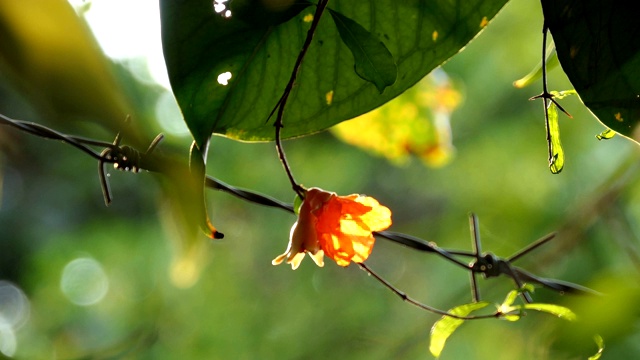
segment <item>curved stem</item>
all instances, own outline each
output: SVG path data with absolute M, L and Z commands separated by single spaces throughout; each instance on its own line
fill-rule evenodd
M 276 150 L 294 191 L 304 200 L 305 190 L 301 185 L 296 182 L 289 165 L 281 141 L 281 131 L 284 126 L 283 124 L 284 110 L 290 94 L 292 90 L 304 58 L 310 46 L 320 20 L 329 0 L 319 0 L 316 9 L 312 23 L 309 29 L 304 43 L 299 53 L 293 68 L 289 81 L 284 89 L 283 94 L 270 114 L 269 119 L 277 111 L 277 117 L 274 124 L 275 128 L 275 134 Z
M 379 282 L 398 296 L 404 301 L 409 303 L 421 309 L 437 314 L 463 320 L 474 320 L 492 318 L 496 318 L 502 315 L 500 312 L 494 312 L 493 314 L 473 316 L 462 316 L 458 315 L 426 305 L 410 297 L 405 293 L 401 291 L 379 275 L 364 263 L 357 263 L 358 266 Z
M 548 150 L 548 158 L 549 164 L 553 164 L 553 149 L 551 132 L 549 122 L 549 116 L 548 112 L 549 104 L 549 96 L 547 79 L 546 62 L 546 49 L 548 29 L 546 22 L 543 25 L 542 57 L 542 72 L 543 92 L 542 96 L 544 109 L 546 138 Z

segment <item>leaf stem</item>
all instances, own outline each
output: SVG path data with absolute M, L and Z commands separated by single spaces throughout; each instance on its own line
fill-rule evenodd
M 555 161 L 551 130 L 549 122 L 549 107 L 551 103 L 555 104 L 557 108 L 567 115 L 568 117 L 572 118 L 572 115 L 565 110 L 553 97 L 555 97 L 548 90 L 548 84 L 546 62 L 548 27 L 545 22 L 543 25 L 542 58 L 542 66 L 541 68 L 542 74 L 543 92 L 540 94 L 529 99 L 530 100 L 534 100 L 539 98 L 543 99 L 546 138 L 548 151 L 548 158 L 549 166 L 553 165 Z
M 547 42 L 548 28 L 545 21 L 543 25 L 542 57 L 542 72 L 543 94 L 542 94 L 545 118 L 545 126 L 546 138 L 548 150 L 548 157 L 549 165 L 552 165 L 554 160 L 553 155 L 553 149 L 551 136 L 551 132 L 549 122 L 549 113 L 548 115 L 549 100 L 548 83 L 546 67 L 546 46 Z
M 289 165 L 281 141 L 281 131 L 283 127 L 284 110 L 290 94 L 293 88 L 304 58 L 310 46 L 320 20 L 329 0 L 319 0 L 316 9 L 313 20 L 309 29 L 305 40 L 294 65 L 289 81 L 284 89 L 283 94 L 270 114 L 269 119 L 277 110 L 277 116 L 274 124 L 275 128 L 275 134 L 276 150 L 294 191 L 304 200 L 305 190 L 301 185 L 296 182 Z

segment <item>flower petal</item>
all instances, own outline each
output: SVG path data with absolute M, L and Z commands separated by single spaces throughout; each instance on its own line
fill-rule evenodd
M 356 199 L 357 202 L 371 208 L 371 210 L 361 216 L 361 220 L 368 226 L 371 231 L 381 231 L 386 229 L 392 225 L 391 217 L 391 213 L 390 209 L 384 206 L 379 204 L 377 200 L 371 197 L 362 196 Z
M 300 208 L 298 221 L 292 227 L 290 233 L 290 238 L 287 249 L 284 254 L 279 255 L 272 262 L 273 265 L 277 265 L 285 261 L 292 266 L 292 269 L 297 269 L 305 254 L 308 252 L 316 264 L 321 267 L 324 265 L 323 258 L 324 254 L 321 249 L 317 236 L 316 228 L 317 218 L 312 211 L 322 207 L 326 201 L 335 196 L 335 193 L 329 192 L 316 188 L 312 188 L 307 191 L 305 199 Z
M 309 253 L 311 257 L 318 266 L 324 266 L 324 254 L 341 266 L 347 266 L 352 262 L 360 263 L 366 260 L 371 253 L 375 240 L 371 232 L 384 230 L 391 225 L 391 211 L 373 198 L 355 194 L 343 196 L 317 188 L 311 188 L 307 190 L 305 198 L 300 208 L 298 221 L 292 227 L 289 245 L 286 252 L 272 261 L 274 265 L 279 264 L 286 260 L 295 270 L 299 265 L 305 254 Z
M 314 262 L 315 262 L 318 267 L 323 267 L 324 265 L 324 254 L 323 250 L 319 250 L 318 252 L 314 254 L 310 252 L 309 251 L 309 255 Z
M 365 261 L 371 253 L 375 240 L 371 231 L 381 231 L 391 226 L 391 211 L 372 198 L 358 195 L 351 195 L 347 196 L 333 196 L 320 208 L 312 213 L 317 217 L 316 229 L 319 242 L 326 255 L 334 260 L 339 266 L 347 266 L 352 261 L 359 263 Z

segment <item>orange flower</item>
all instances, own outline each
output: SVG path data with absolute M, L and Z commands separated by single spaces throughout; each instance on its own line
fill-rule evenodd
M 365 261 L 371 253 L 375 240 L 371 232 L 384 230 L 391 225 L 391 211 L 386 207 L 381 205 L 373 198 L 360 195 L 339 196 L 332 192 L 328 192 L 318 188 L 312 188 L 307 190 L 304 200 L 300 208 L 298 221 L 292 226 L 289 244 L 285 252 L 273 260 L 272 264 L 277 265 L 285 261 L 291 265 L 293 269 L 297 268 L 307 252 L 318 266 L 324 266 L 323 258 L 325 254 L 341 266 L 347 266 L 352 261 L 358 263 Z

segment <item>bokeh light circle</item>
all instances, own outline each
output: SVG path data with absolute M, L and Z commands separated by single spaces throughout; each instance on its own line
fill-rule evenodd
M 30 311 L 30 305 L 27 297 L 21 289 L 9 282 L 0 280 L 0 327 L 7 327 L 15 329 L 20 327 L 28 319 Z
M 72 303 L 82 306 L 87 306 L 95 304 L 99 302 L 104 298 L 108 291 L 109 285 L 109 280 L 101 264 L 93 258 L 85 257 L 77 258 L 68 263 L 64 268 L 61 279 L 60 286 L 62 292 Z

